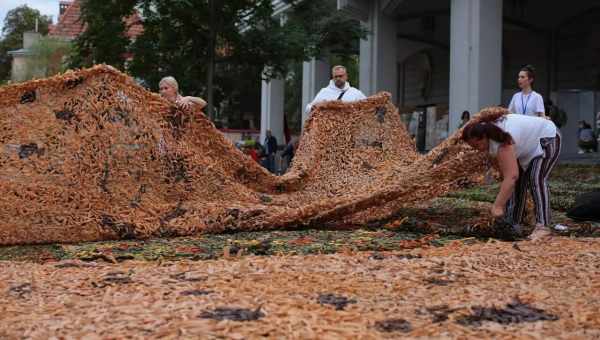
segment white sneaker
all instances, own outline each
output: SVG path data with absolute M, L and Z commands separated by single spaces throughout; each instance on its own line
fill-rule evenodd
M 580 149 L 578 152 L 578 154 L 584 154 L 585 152 L 585 151 Z
M 552 228 L 556 231 L 561 232 L 567 232 L 569 230 L 568 226 L 561 224 L 557 224 Z

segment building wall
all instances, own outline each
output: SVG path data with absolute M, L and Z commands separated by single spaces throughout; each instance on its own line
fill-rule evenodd
M 23 81 L 27 79 L 28 72 L 27 67 L 27 56 L 17 56 L 13 56 L 11 75 L 11 81 L 15 82 L 19 82 Z
M 529 64 L 535 67 L 536 73 L 536 77 L 533 89 L 544 97 L 549 96 L 549 89 L 548 82 L 550 78 L 550 60 L 549 56 L 550 52 L 550 42 L 549 37 L 521 29 L 511 29 L 509 28 L 504 30 L 503 43 L 503 67 L 502 76 L 503 88 L 502 105 L 507 106 L 512 96 L 515 92 L 519 91 L 517 83 L 518 73 L 523 66 Z
M 553 60 L 553 54 L 551 48 L 550 32 L 545 35 L 523 30 L 505 29 L 503 45 L 503 89 L 507 90 L 517 91 L 516 80 L 519 68 L 525 64 L 533 64 L 536 68 L 536 80 L 534 88 L 546 98 L 556 91 L 577 89 L 578 90 L 596 90 L 600 88 L 600 23 L 586 23 L 587 19 L 583 19 L 573 27 L 564 27 L 559 31 L 557 41 L 556 60 Z M 552 79 L 552 73 L 556 71 L 556 80 Z M 509 101 L 503 101 L 506 105 Z
M 408 48 L 406 39 L 399 39 L 398 47 L 399 53 L 398 90 L 397 104 L 402 107 L 411 107 L 443 103 L 447 105 L 449 98 L 449 33 L 450 25 L 449 16 L 426 16 L 422 18 L 415 18 L 400 22 L 398 31 L 402 35 L 411 36 L 422 41 L 410 41 L 410 43 L 421 48 Z M 402 54 L 403 50 L 414 51 L 409 54 Z M 424 87 L 428 87 L 425 98 L 423 92 Z
M 400 85 L 398 104 L 402 106 L 416 106 L 430 104 L 447 103 L 449 92 L 449 74 L 450 70 L 449 55 L 446 50 L 435 47 L 429 47 L 407 58 L 404 63 L 400 63 L 400 70 L 398 76 L 398 81 Z M 517 79 L 519 71 L 523 65 L 530 64 L 536 68 L 536 80 L 533 88 L 542 95 L 545 99 L 550 98 L 552 64 L 550 60 L 548 39 L 527 31 L 504 30 L 502 76 L 502 96 L 501 105 L 507 106 L 514 93 L 518 92 Z M 600 82 L 600 27 L 597 32 L 591 32 L 583 37 L 569 37 L 559 41 L 557 84 L 557 90 L 576 89 L 594 90 L 599 88 Z M 432 62 L 431 69 L 433 78 L 430 98 L 426 100 L 421 97 L 422 78 L 424 73 L 422 58 L 417 56 L 424 52 L 430 55 Z
M 502 79 L 503 85 L 501 105 L 508 106 L 513 94 L 518 91 L 517 80 L 519 70 L 523 65 L 530 64 L 536 68 L 536 80 L 533 88 L 546 99 L 557 90 L 578 89 L 595 90 L 600 88 L 600 23 L 597 28 L 584 33 L 567 35 L 558 40 L 557 77 L 556 88 L 552 90 L 551 77 L 552 68 L 549 37 L 524 30 L 510 29 L 504 29 Z M 415 106 L 448 102 L 449 87 L 448 83 L 449 69 L 449 53 L 443 49 L 435 47 L 430 47 L 423 50 L 431 56 L 433 74 L 431 96 L 429 100 L 423 99 L 420 95 L 421 80 L 423 72 L 421 58 L 414 55 L 405 60 L 405 65 L 401 64 L 397 79 L 400 85 L 398 102 L 399 106 Z M 402 81 L 403 71 L 406 78 Z M 404 93 L 404 102 L 402 102 L 402 93 Z
M 596 89 L 600 88 L 600 24 L 595 24 L 591 30 L 580 32 L 567 34 L 559 39 L 558 64 L 559 64 L 557 78 L 558 85 L 560 89 Z
M 436 47 L 429 47 L 409 57 L 401 64 L 398 76 L 399 88 L 398 105 L 409 107 L 442 103 L 447 104 L 449 100 L 449 54 L 447 50 Z M 536 67 L 538 74 L 535 89 L 545 97 L 547 93 L 547 69 L 548 65 L 545 59 L 545 41 L 534 40 L 533 44 L 528 45 L 528 41 L 517 38 L 528 36 L 527 32 L 518 33 L 509 31 L 504 42 L 503 70 L 502 75 L 503 89 L 501 105 L 507 106 L 512 96 L 518 89 L 516 81 L 519 69 L 526 64 L 532 64 Z M 422 79 L 424 70 L 422 59 L 419 55 L 425 53 L 430 55 L 431 60 L 432 80 L 430 96 L 427 100 L 421 96 Z M 535 35 L 526 38 L 535 39 Z
M 11 67 L 11 82 L 20 82 L 38 78 L 43 78 L 47 76 L 47 65 L 41 64 L 35 61 L 36 56 L 29 54 L 21 54 L 17 55 L 13 55 L 13 59 Z
M 449 96 L 449 55 L 447 51 L 437 48 L 430 48 L 419 52 L 405 60 L 401 65 L 399 74 L 400 90 L 399 106 L 410 107 L 443 103 L 447 105 Z M 423 87 L 430 87 L 425 91 L 429 93 L 427 98 L 423 97 Z M 425 84 L 428 80 L 431 84 Z

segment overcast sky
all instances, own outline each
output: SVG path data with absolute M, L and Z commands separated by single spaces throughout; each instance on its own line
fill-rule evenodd
M 17 7 L 25 4 L 32 8 L 39 10 L 42 15 L 51 15 L 54 23 L 56 23 L 58 15 L 59 7 L 59 0 L 0 0 L 0 26 L 3 26 L 6 15 L 8 11 Z

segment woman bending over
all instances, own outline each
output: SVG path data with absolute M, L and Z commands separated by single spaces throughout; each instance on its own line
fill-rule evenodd
M 514 225 L 522 222 L 525 209 L 527 189 L 531 192 L 535 205 L 536 226 L 529 239 L 535 240 L 549 235 L 550 214 L 549 195 L 547 180 L 550 173 L 557 161 L 561 148 L 561 137 L 556 127 L 552 121 L 537 117 L 519 114 L 511 114 L 505 109 L 498 107 L 482 109 L 476 119 L 465 126 L 462 133 L 462 139 L 475 149 L 487 153 L 496 158 L 503 178 L 499 191 L 491 210 L 493 216 L 497 218 L 504 217 L 510 223 Z

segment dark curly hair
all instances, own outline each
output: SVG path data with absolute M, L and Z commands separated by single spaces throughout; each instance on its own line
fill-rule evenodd
M 488 138 L 503 145 L 514 144 L 514 141 L 511 135 L 492 123 L 504 120 L 509 111 L 507 109 L 500 107 L 488 107 L 483 109 L 463 128 L 461 138 L 464 141 L 475 139 Z

